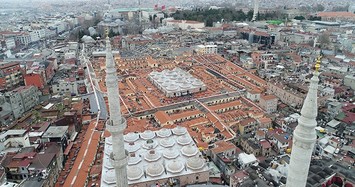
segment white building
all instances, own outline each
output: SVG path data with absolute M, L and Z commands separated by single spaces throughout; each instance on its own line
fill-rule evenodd
M 4 133 L 0 134 L 0 151 L 2 151 L 9 147 L 18 148 L 31 146 L 30 145 L 28 134 L 26 130 L 9 130 Z
M 241 153 L 238 156 L 238 163 L 240 164 L 241 168 L 245 168 L 257 163 L 257 161 L 258 161 L 254 155 L 255 154 L 251 154 Z
M 355 89 L 355 76 L 353 75 L 346 75 L 344 78 L 344 85 L 347 86 L 351 87 L 354 91 Z
M 59 82 L 55 84 L 52 84 L 52 92 L 55 94 L 59 93 L 63 93 L 78 94 L 78 83 L 80 83 L 80 82 L 75 80 L 76 79 L 71 78 L 67 78 L 67 79 L 57 81 Z M 84 81 L 80 81 L 82 82 Z
M 201 29 L 205 27 L 205 26 L 204 22 L 191 21 L 187 20 L 166 20 L 166 26 L 168 26 L 178 28 L 183 30 L 190 29 Z
M 124 136 L 124 144 L 125 148 L 129 153 L 127 170 L 128 186 L 143 187 L 155 185 L 160 186 L 168 185 L 170 183 L 179 183 L 182 187 L 191 184 L 207 182 L 209 179 L 209 170 L 205 160 L 202 156 L 197 147 L 185 128 L 179 126 L 173 129 L 162 129 L 158 131 L 150 131 L 148 130 L 142 133 L 129 133 Z M 116 185 L 115 171 L 110 161 L 109 156 L 112 151 L 112 137 L 107 137 L 105 143 L 105 148 L 103 162 L 101 187 L 112 187 Z
M 216 54 L 217 52 L 217 45 L 197 45 L 197 52 L 204 54 Z
M 207 87 L 202 81 L 196 78 L 195 78 L 190 74 L 179 68 L 176 68 L 172 70 L 163 70 L 162 72 L 158 72 L 154 71 L 150 73 L 148 79 L 159 89 L 167 96 L 165 97 L 174 97 L 186 95 L 202 91 L 206 91 Z

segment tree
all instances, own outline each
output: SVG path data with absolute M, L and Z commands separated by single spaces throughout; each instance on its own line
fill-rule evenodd
M 315 16 L 313 16 L 311 15 L 308 20 L 313 21 L 320 21 L 321 19 L 321 17 Z
M 303 16 L 295 16 L 294 19 L 299 20 L 305 20 L 305 17 Z
M 325 7 L 323 5 L 319 4 L 318 3 L 315 7 L 315 10 L 318 11 L 324 11 L 325 9 Z
M 320 44 L 320 47 L 323 48 L 330 44 L 330 37 L 329 33 L 325 33 L 327 32 L 323 33 L 320 35 L 319 36 L 319 40 L 318 40 Z

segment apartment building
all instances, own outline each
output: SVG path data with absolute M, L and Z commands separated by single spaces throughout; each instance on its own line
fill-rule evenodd
M 269 114 L 277 111 L 277 107 L 278 99 L 275 95 L 263 95 L 259 97 L 261 98 L 260 99 L 259 104 L 261 107 L 262 108 L 268 113 L 269 113 Z
M 204 54 L 216 54 L 217 52 L 217 45 L 197 45 L 197 49 L 195 50 L 199 53 Z
M 22 75 L 20 66 L 18 62 L 1 62 L 0 65 L 0 90 L 7 91 L 11 90 L 18 87 L 18 86 L 23 84 L 23 77 Z
M 0 135 L 0 151 L 2 151 L 8 148 L 17 148 L 26 147 L 30 146 L 30 143 L 28 133 L 26 130 L 9 130 L 1 134 Z
M 38 104 L 39 102 L 39 97 L 40 93 L 37 88 L 38 87 L 32 86 L 20 86 L 12 91 L 8 92 L 5 93 L 5 97 L 7 102 L 9 102 L 15 118 L 17 118 L 21 117 L 24 112 L 28 111 Z

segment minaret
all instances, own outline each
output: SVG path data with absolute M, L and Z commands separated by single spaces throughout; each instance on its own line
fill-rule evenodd
M 318 79 L 321 60 L 321 56 L 317 57 L 317 62 L 315 66 L 315 71 L 311 80 L 308 93 L 304 102 L 301 112 L 301 116 L 298 120 L 298 124 L 293 134 L 293 143 L 291 156 L 290 163 L 288 167 L 288 173 L 286 187 L 305 187 L 308 175 L 312 153 L 316 140 L 316 133 L 315 128 L 317 124 L 316 120 L 318 107 L 317 106 L 317 92 L 319 79 Z
M 124 147 L 123 132 L 126 127 L 126 120 L 122 117 L 120 109 L 120 103 L 118 82 L 117 73 L 111 47 L 110 40 L 108 36 L 108 31 L 106 31 L 106 83 L 109 106 L 110 119 L 106 121 L 106 127 L 111 134 L 112 138 L 112 152 L 110 156 L 111 161 L 112 165 L 115 169 L 116 179 L 116 183 L 117 187 L 128 187 L 127 172 L 127 158 L 128 153 L 125 151 Z

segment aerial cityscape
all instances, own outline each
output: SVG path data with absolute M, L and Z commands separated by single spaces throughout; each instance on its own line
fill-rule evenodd
M 0 0 L 0 187 L 241 187 L 355 187 L 355 0 L 198 0 L 194 1 L 184 0 L 138 0 L 132 1 L 110 0 Z

